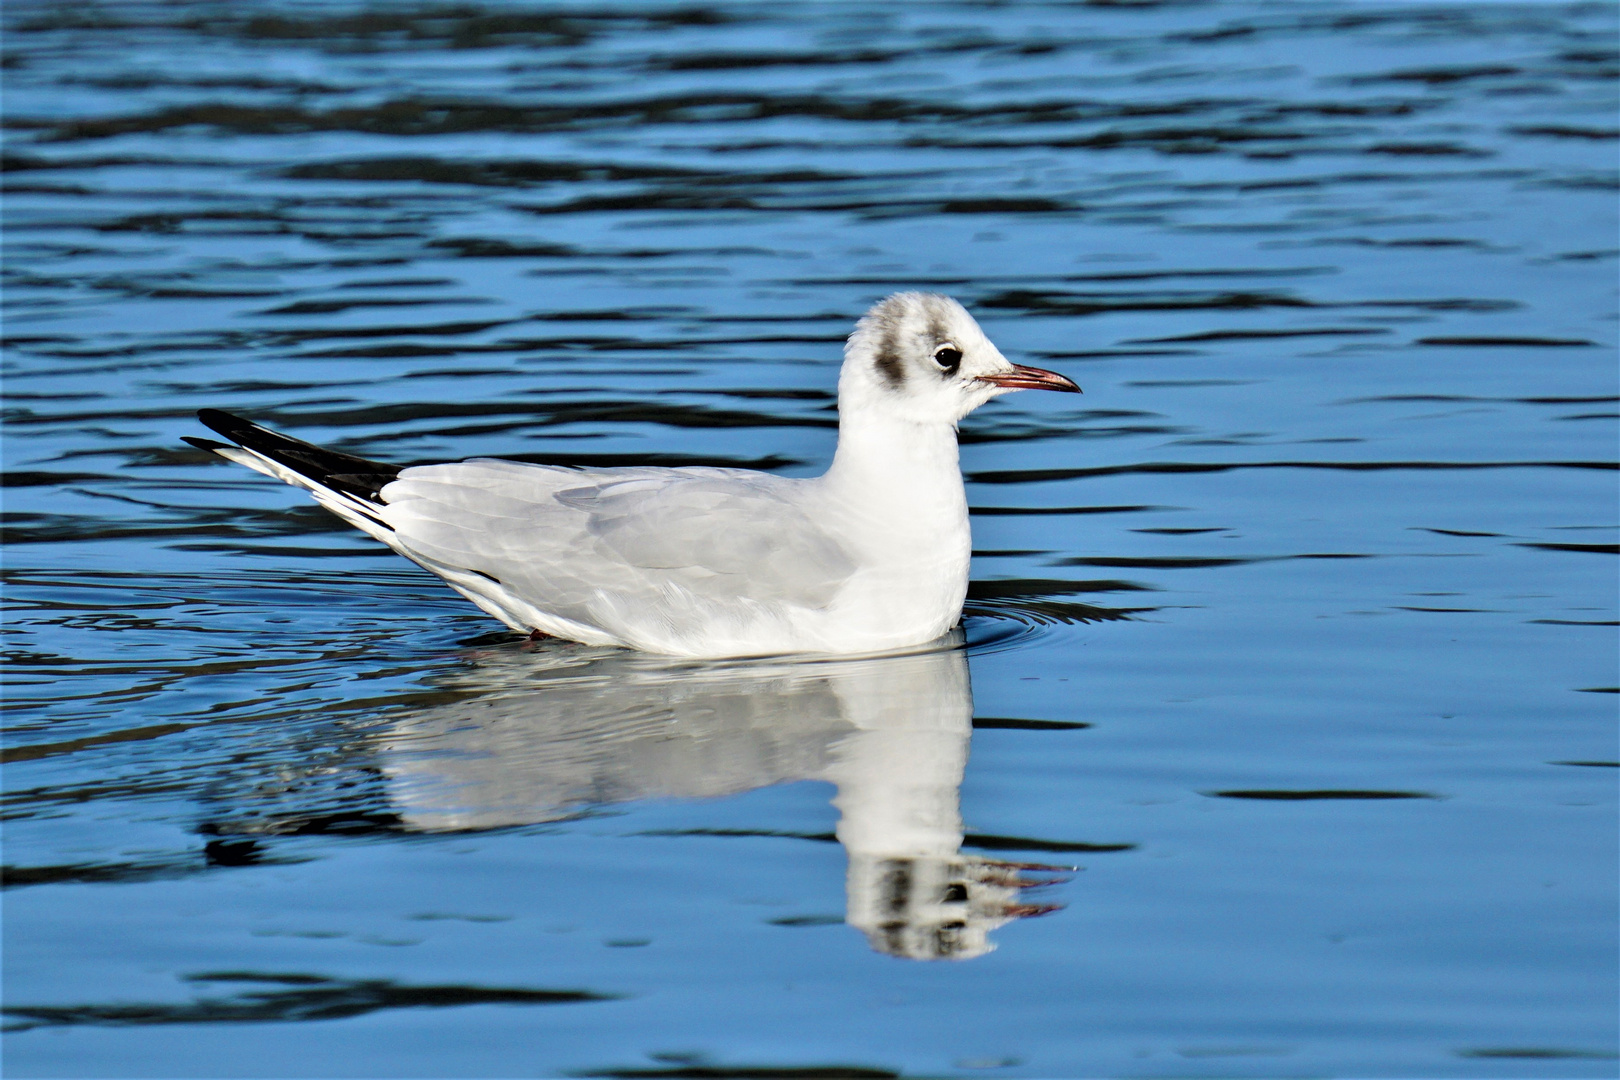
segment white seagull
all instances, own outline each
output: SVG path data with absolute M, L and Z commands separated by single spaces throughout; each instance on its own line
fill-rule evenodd
M 931 642 L 956 625 L 966 596 L 971 544 L 967 504 L 958 460 L 957 425 L 969 412 L 1001 394 L 1024 388 L 1079 392 L 1074 382 L 1054 372 L 1011 364 L 958 302 L 943 295 L 905 291 L 882 300 L 861 319 L 846 343 L 838 390 L 839 436 L 833 463 L 823 476 L 802 479 L 732 468 L 633 467 L 588 469 L 484 459 L 404 468 L 314 446 L 217 410 L 201 410 L 202 422 L 237 445 L 187 438 L 191 444 L 311 492 L 320 505 L 440 577 L 479 607 L 516 631 L 669 655 L 710 658 L 795 653 L 851 654 L 879 652 Z

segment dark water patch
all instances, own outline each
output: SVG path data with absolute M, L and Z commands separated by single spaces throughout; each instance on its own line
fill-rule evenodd
M 288 78 L 271 78 L 256 76 L 179 77 L 148 74 L 125 73 L 108 76 L 72 77 L 60 80 L 60 85 L 87 86 L 110 90 L 131 91 L 172 88 L 207 90 L 241 90 L 308 95 L 345 93 L 351 89 L 330 83 L 324 83 Z
M 430 248 L 451 250 L 460 257 L 473 258 L 552 258 L 573 257 L 582 253 L 571 245 L 527 241 L 516 243 L 510 241 L 470 237 L 457 238 L 443 238 L 431 241 L 426 246 Z
M 1601 554 L 1620 554 L 1620 544 L 1591 544 L 1536 542 L 1520 542 L 1513 546 L 1553 551 L 1596 553 Z
M 1156 607 L 1113 608 L 1087 604 L 1038 598 L 1023 598 L 1011 597 L 988 602 L 970 599 L 964 604 L 963 615 L 965 619 L 978 618 L 1003 619 L 1035 627 L 1055 625 L 1068 625 L 1115 621 L 1132 621 L 1136 615 L 1157 611 Z
M 819 344 L 839 342 L 840 338 L 822 335 L 764 335 L 742 338 L 666 338 L 660 339 L 578 334 L 564 337 L 529 338 L 509 338 L 487 343 L 460 343 L 424 347 L 402 343 L 335 349 L 313 350 L 299 354 L 299 359 L 374 358 L 400 356 L 466 356 L 523 353 L 535 354 L 552 353 L 692 353 L 721 346 L 749 344 Z M 411 336 L 415 331 L 408 327 L 400 327 L 385 335 L 362 334 L 353 336 Z M 655 372 L 640 370 L 638 375 L 685 374 L 689 372 Z M 298 331 L 307 340 L 320 336 L 314 332 Z
M 158 801 L 165 797 L 185 797 L 195 793 L 195 784 L 189 780 L 128 782 L 117 778 L 106 778 L 91 782 L 41 786 L 32 788 L 7 788 L 1 801 L 6 808 L 0 819 L 19 820 L 34 817 L 75 805 L 131 799 L 147 799 Z M 80 665 L 68 658 L 62 658 L 62 664 Z
M 1306 328 L 1302 329 L 1250 330 L 1230 330 L 1208 331 L 1170 337 L 1131 339 L 1136 343 L 1200 342 L 1234 340 L 1257 340 L 1325 336 L 1360 336 L 1386 334 L 1392 331 L 1382 328 Z
M 1611 191 L 1620 190 L 1620 172 L 1587 172 L 1560 176 L 1547 177 L 1527 182 L 1527 186 L 1579 190 Z
M 961 623 L 970 655 L 986 655 L 1009 651 L 1040 639 L 1049 632 L 1050 623 L 1024 618 L 1005 618 L 994 612 L 988 612 L 981 614 L 964 614 Z
M 228 997 L 204 997 L 185 1003 L 125 1003 L 64 1006 L 5 1006 L 3 1014 L 16 1018 L 7 1030 L 18 1031 L 44 1027 L 87 1026 L 119 1027 L 203 1023 L 280 1023 L 344 1019 L 386 1010 L 413 1008 L 440 1008 L 475 1005 L 555 1005 L 618 1000 L 622 996 L 582 990 L 562 990 L 444 984 L 412 985 L 386 980 L 346 980 L 314 976 L 230 972 L 189 976 L 188 982 L 266 984 L 290 987 L 282 990 L 242 991 Z
M 89 170 L 125 167 L 171 167 L 183 165 L 205 165 L 210 163 L 163 157 L 137 156 L 119 156 L 51 158 L 12 151 L 0 152 L 0 174 L 14 172 L 45 170 Z
M 1312 241 L 1313 246 L 1356 246 L 1380 248 L 1461 248 L 1485 251 L 1494 249 L 1480 241 L 1467 239 L 1440 237 L 1385 239 L 1362 237 L 1328 238 Z
M 742 20 L 738 14 L 696 4 L 666 8 L 574 9 L 554 12 L 513 10 L 476 4 L 427 4 L 326 14 L 293 10 L 271 14 L 221 12 L 203 16 L 155 17 L 136 8 L 120 14 L 58 10 L 18 22 L 21 32 L 182 30 L 206 37 L 236 38 L 248 42 L 314 46 L 325 51 L 366 53 L 431 49 L 474 50 L 517 47 L 542 48 L 582 45 L 608 30 L 672 30 L 684 27 L 719 26 Z
M 259 315 L 289 315 L 336 314 L 356 309 L 373 308 L 418 307 L 452 304 L 479 304 L 492 302 L 483 298 L 415 298 L 364 297 L 351 299 L 298 301 L 280 307 L 265 309 L 253 313 Z
M 16 470 L 0 474 L 0 487 L 57 487 L 79 483 L 112 481 L 116 478 L 103 474 L 68 472 L 54 472 L 34 470 Z
M 1305 553 L 1296 555 L 1212 557 L 1185 556 L 1103 557 L 1072 557 L 1059 560 L 1053 565 L 1072 566 L 1131 567 L 1157 569 L 1197 569 L 1293 560 L 1330 560 L 1375 558 L 1372 554 L 1356 553 Z
M 972 721 L 973 728 L 977 730 L 1019 730 L 1042 731 L 1079 730 L 1094 727 L 1092 723 L 1082 722 L 996 717 L 976 717 Z
M 300 507 L 274 511 L 220 510 L 177 506 L 164 520 L 138 521 L 111 519 L 105 516 L 31 513 L 0 513 L 0 531 L 7 545 L 20 545 L 82 541 L 177 540 L 187 538 L 214 537 L 242 539 L 317 533 L 344 533 L 347 527 L 322 513 L 311 513 L 312 507 Z M 221 550 L 238 550 L 227 546 Z
M 96 190 L 82 185 L 44 182 L 26 182 L 22 183 L 8 182 L 0 186 L 0 195 L 49 195 L 81 197 L 99 194 Z
M 392 810 L 343 807 L 329 812 L 267 812 L 263 814 L 244 814 L 238 817 L 208 821 L 198 829 L 205 836 L 240 838 L 244 836 L 385 836 L 399 834 L 408 830 L 406 820 Z
M 833 202 L 789 199 L 778 193 L 748 195 L 734 192 L 695 190 L 654 190 L 625 195 L 583 196 L 562 203 L 514 205 L 514 209 L 537 215 L 563 215 L 655 211 L 737 211 L 792 210 L 831 213 L 850 213 L 875 218 L 890 218 L 944 214 L 1053 213 L 1072 209 L 1069 204 L 1049 199 L 1000 199 L 846 200 Z
M 311 860 L 294 856 L 267 857 L 257 851 L 252 859 L 234 859 L 231 852 L 215 852 L 211 845 L 205 850 L 167 858 L 117 862 L 94 862 L 38 866 L 8 865 L 0 868 L 0 888 L 7 889 L 44 885 L 77 884 L 122 884 L 186 878 L 218 868 L 252 865 L 293 865 Z
M 1208 792 L 1204 794 L 1214 797 L 1255 800 L 1280 801 L 1353 800 L 1428 799 L 1437 798 L 1432 794 L 1412 792 L 1357 789 L 1286 790 L 1278 789 L 1245 789 Z
M 1564 339 L 1529 337 L 1491 336 L 1435 336 L 1417 339 L 1416 344 L 1432 346 L 1501 347 L 1579 347 L 1596 346 L 1596 342 L 1584 339 Z
M 1553 261 L 1570 261 L 1577 262 L 1594 261 L 1620 257 L 1620 249 L 1603 249 L 1598 250 L 1565 252 L 1551 257 Z
M 1265 308 L 1307 308 L 1319 305 L 1289 294 L 1260 292 L 1173 293 L 1147 294 L 1102 293 L 1088 294 L 1053 291 L 1010 290 L 979 297 L 976 307 L 997 310 L 1011 310 L 1049 315 L 1081 316 L 1111 312 L 1138 311 L 1223 310 L 1251 310 Z
M 1132 282 L 1174 279 L 1234 278 L 1252 279 L 1261 278 L 1315 276 L 1334 272 L 1332 268 L 1316 266 L 1276 267 L 1253 266 L 1237 268 L 1193 268 L 1158 270 L 1124 271 L 1061 275 L 1058 280 L 1069 282 Z
M 576 310 L 547 312 L 529 316 L 529 321 L 542 322 L 654 322 L 674 316 L 691 315 L 689 309 L 674 307 L 658 308 L 617 309 L 611 310 Z
M 841 1064 L 785 1066 L 751 1065 L 725 1066 L 710 1064 L 692 1064 L 659 1068 L 637 1067 L 611 1068 L 570 1072 L 569 1076 L 585 1078 L 607 1078 L 611 1080 L 898 1080 L 903 1074 L 889 1069 Z
M 1524 74 L 1524 69 L 1514 66 L 1495 64 L 1439 67 L 1400 70 L 1374 75 L 1358 76 L 1349 80 L 1352 85 L 1385 82 L 1415 82 L 1431 86 L 1446 85 L 1480 79 L 1497 79 Z
M 268 862 L 303 861 L 297 860 L 268 859 L 266 849 L 257 840 L 212 838 L 206 842 L 204 850 L 205 860 L 209 866 L 229 867 L 258 866 Z
M 457 284 L 457 279 L 449 278 L 418 278 L 396 278 L 368 279 L 346 282 L 335 287 L 342 289 L 385 288 L 428 287 Z
M 1137 528 L 1129 531 L 1140 533 L 1176 536 L 1196 535 L 1228 531 L 1225 527 L 1165 527 L 1161 528 Z
M 788 927 L 813 927 L 837 925 L 843 925 L 845 921 L 845 916 L 830 914 L 791 916 L 767 920 L 770 925 Z
M 1486 397 L 1458 394 L 1401 394 L 1347 399 L 1333 403 L 1342 405 L 1376 403 L 1489 403 L 1496 402 L 1526 404 L 1559 405 L 1614 402 L 1620 399 L 1612 395 L 1573 396 Z
M 1302 461 L 1278 461 L 1273 462 L 1217 463 L 1161 462 L 1082 468 L 1003 470 L 970 473 L 967 478 L 975 483 L 996 484 L 1012 484 L 1131 474 L 1217 473 L 1249 469 L 1315 469 L 1358 472 L 1404 471 L 1464 471 L 1521 468 L 1533 469 L 1620 470 L 1620 463 L 1601 461 L 1442 462 L 1438 461 L 1370 461 L 1348 462 Z
M 1506 129 L 1509 133 L 1522 136 L 1599 141 L 1620 139 L 1620 129 L 1580 127 L 1564 125 L 1541 125 L 1537 126 L 1517 126 Z
M 1018 578 L 1014 579 L 976 580 L 969 583 L 967 595 L 969 599 L 987 601 L 1023 599 L 1110 592 L 1153 591 L 1152 587 L 1120 580 L 1074 580 L 1062 579 Z
M 796 93 L 694 92 L 553 104 L 513 104 L 502 100 L 408 95 L 365 105 L 338 105 L 324 110 L 296 104 L 251 104 L 227 101 L 176 104 L 140 112 L 63 120 L 13 115 L 5 121 L 12 129 L 37 132 L 40 143 L 65 143 L 196 128 L 233 136 L 300 135 L 330 131 L 424 138 L 474 132 L 539 133 L 655 125 L 697 125 L 721 119 L 733 124 L 788 119 L 873 123 L 964 121 L 1005 125 L 1042 124 L 1096 118 L 1098 112 L 1081 104 L 1033 102 L 975 105 L 951 103 L 941 99 Z M 1140 146 L 1178 150 L 1262 141 L 1296 141 L 1310 137 L 1304 132 L 1211 126 L 1203 127 L 1112 130 L 1083 137 L 1044 140 L 1043 145 L 1099 149 Z M 945 145 L 941 140 L 911 138 L 907 145 Z
M 256 41 L 312 42 L 322 47 L 360 50 L 438 48 L 459 50 L 577 46 L 608 30 L 674 30 L 685 27 L 716 27 L 744 20 L 738 13 L 696 3 L 665 8 L 630 7 L 595 10 L 585 7 L 552 11 L 525 11 L 475 4 L 425 4 L 330 14 L 283 13 L 193 22 L 187 27 L 214 35 L 228 35 Z
M 1171 426 L 1142 424 L 1132 425 L 1082 425 L 1077 422 L 1058 425 L 1012 421 L 973 421 L 969 420 L 958 434 L 958 445 L 969 446 L 990 443 L 1025 442 L 1054 439 L 1102 439 L 1135 437 L 1146 435 L 1172 435 L 1180 433 L 1186 429 Z
M 712 396 L 741 398 L 747 400 L 786 401 L 812 401 L 830 405 L 836 402 L 836 394 L 825 390 L 813 389 L 795 389 L 791 388 L 775 389 L 762 388 L 758 389 L 719 389 L 705 388 L 701 393 Z M 694 392 L 678 389 L 659 390 L 659 394 L 680 394 Z
M 277 559 L 331 558 L 374 559 L 378 553 L 375 549 L 301 546 L 297 545 L 211 542 L 207 543 L 172 543 L 164 545 L 172 551 L 203 553 L 221 553 Z M 340 527 L 336 531 L 352 539 L 353 533 Z
M 1620 620 L 1582 620 L 1560 619 L 1533 619 L 1526 622 L 1538 625 L 1589 626 L 1601 626 L 1605 627 L 1620 626 Z
M 13 228 L 41 228 L 78 227 L 109 234 L 130 233 L 170 236 L 181 235 L 223 238 L 299 236 L 314 242 L 332 241 L 347 242 L 417 239 L 424 234 L 405 220 L 381 221 L 357 209 L 347 222 L 325 214 L 297 215 L 289 208 L 265 208 L 248 210 L 193 210 L 139 213 L 108 219 L 21 226 Z
M 1073 853 L 1080 852 L 1103 853 L 1137 850 L 1138 845 L 1133 843 L 1119 843 L 1105 844 L 971 833 L 964 836 L 963 846 L 980 850 L 1007 851 L 1040 851 L 1058 853 Z
M 1255 380 L 1219 379 L 1172 379 L 1170 380 L 1139 380 L 1124 382 L 1123 386 L 1147 388 L 1195 388 L 1252 385 Z
M 522 188 L 544 184 L 605 181 L 690 179 L 700 177 L 737 180 L 729 174 L 707 173 L 701 170 L 664 166 L 642 166 L 595 162 L 527 160 L 497 160 L 471 161 L 426 157 L 388 157 L 302 164 L 281 169 L 276 175 L 291 179 L 430 183 Z M 782 182 L 768 174 L 761 174 L 754 182 Z M 835 175 L 814 175 L 819 179 L 844 179 Z
M 970 515 L 985 516 L 1022 516 L 1079 515 L 1160 511 L 1170 508 L 1165 507 L 1144 505 L 1128 505 L 1110 506 L 1027 507 L 970 507 L 969 511 Z
M 694 828 L 671 830 L 649 830 L 632 834 L 636 836 L 671 837 L 775 838 L 795 839 L 826 843 L 837 843 L 837 837 L 832 833 L 811 833 L 775 830 L 708 828 Z
M 716 428 L 837 427 L 832 417 L 799 416 L 653 401 L 599 399 L 556 402 L 471 401 L 467 402 L 403 402 L 294 413 L 273 409 L 253 409 L 253 420 L 273 427 L 396 428 L 421 421 L 463 418 L 507 418 L 507 422 L 494 426 L 462 427 L 430 434 L 459 436 L 513 430 L 519 427 L 549 427 L 575 424 L 648 423 L 678 428 Z M 370 442 L 416 437 L 431 433 L 418 430 L 369 437 Z M 96 418 L 87 414 L 76 417 L 55 417 L 54 422 L 84 421 Z
M 450 337 L 467 336 L 529 320 L 504 318 L 492 320 L 417 324 L 393 324 L 381 326 L 344 326 L 228 331 L 100 349 L 54 350 L 35 350 L 38 355 L 60 358 L 135 357 L 175 352 L 232 352 L 256 347 L 297 345 L 310 341 L 333 339 L 361 339 L 383 337 L 441 336 Z
M 1395 605 L 1393 610 L 1427 613 L 1501 613 L 1500 609 L 1483 609 L 1451 607 L 1413 606 Z
M 1101 350 L 1057 351 L 1037 351 L 1032 354 L 1037 357 L 1050 360 L 1066 359 L 1071 360 L 1100 360 L 1130 357 L 1162 357 L 1199 355 L 1198 350 L 1184 349 L 1132 350 L 1123 349 L 1105 349 Z M 1130 383 L 1129 385 L 1151 385 L 1146 383 Z
M 1577 688 L 1576 692 L 1591 693 L 1601 693 L 1620 694 L 1620 686 L 1612 687 L 1597 687 Z
M 1365 148 L 1364 153 L 1376 155 L 1442 157 L 1472 157 L 1476 158 L 1492 156 L 1492 152 L 1450 142 L 1382 143 Z
M 1435 311 L 1495 312 L 1511 310 L 1519 306 L 1517 301 L 1471 298 L 1398 299 L 1322 302 L 1279 291 L 1245 291 L 1213 292 L 1167 291 L 1152 293 L 1083 293 L 1063 291 L 1007 290 L 980 297 L 976 302 L 977 307 L 1020 311 L 1030 314 L 1080 316 L 1111 312 L 1218 310 L 1309 309 L 1360 308 Z M 1137 339 L 1143 342 L 1189 340 L 1183 338 Z
M 1540 1060 L 1612 1060 L 1619 1056 L 1615 1052 L 1541 1047 L 1498 1047 L 1492 1048 L 1467 1049 L 1456 1051 L 1458 1057 L 1475 1059 Z
M 1573 760 L 1547 762 L 1548 764 L 1562 766 L 1620 768 L 1620 761 Z
M 1239 268 L 1181 268 L 1054 275 L 1051 279 L 1066 282 L 1084 282 L 1107 283 L 1216 278 L 1239 278 L 1243 279 L 1312 276 L 1331 272 L 1331 268 L 1310 266 L 1296 267 L 1271 267 L 1256 266 Z M 946 276 L 930 273 L 908 272 L 903 274 L 800 277 L 785 279 L 784 284 L 806 287 L 837 286 L 873 286 L 897 289 L 926 287 L 944 289 L 983 285 L 994 282 L 1020 282 L 1047 280 L 1049 276 L 985 274 Z
M 1460 537 L 1472 537 L 1483 538 L 1500 537 L 1505 534 L 1491 532 L 1422 527 L 1412 527 L 1417 531 L 1424 531 L 1441 535 Z
M 94 747 L 118 743 L 149 740 L 191 729 L 199 725 L 191 723 L 169 723 L 128 729 L 54 743 L 15 745 L 0 749 L 0 764 L 34 760 L 76 752 Z
M 1159 557 L 1073 557 L 1059 560 L 1057 565 L 1087 566 L 1154 569 L 1194 569 L 1222 567 L 1247 564 L 1267 560 L 1262 557 L 1222 557 L 1163 556 Z
M 784 67 L 821 67 L 884 64 L 905 55 L 899 52 L 869 49 L 840 50 L 824 48 L 811 52 L 699 52 L 649 58 L 646 64 L 649 69 L 663 71 L 724 71 Z M 947 51 L 961 51 L 960 47 L 951 47 Z

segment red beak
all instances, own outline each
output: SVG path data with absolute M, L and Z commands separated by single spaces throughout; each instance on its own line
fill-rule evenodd
M 980 380 L 1002 387 L 1016 389 L 1039 389 L 1065 392 L 1082 393 L 1081 388 L 1065 376 L 1054 372 L 1038 368 L 1019 365 L 1015 365 L 1011 372 L 977 376 Z

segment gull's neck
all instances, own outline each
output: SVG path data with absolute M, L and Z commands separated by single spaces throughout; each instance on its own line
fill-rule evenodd
M 956 426 L 948 422 L 919 422 L 870 408 L 845 410 L 840 418 L 839 439 L 833 463 L 822 480 L 828 491 L 846 502 L 859 506 L 865 515 L 879 519 L 892 518 L 921 529 L 938 528 L 941 517 L 966 520 L 966 503 L 959 463 Z

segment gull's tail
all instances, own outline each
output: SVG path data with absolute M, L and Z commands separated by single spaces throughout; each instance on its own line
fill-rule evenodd
M 367 459 L 307 443 L 219 410 L 205 409 L 198 413 L 200 421 L 236 445 L 200 438 L 184 437 L 190 444 L 310 492 L 320 505 L 405 557 L 443 578 L 451 588 L 518 632 L 538 630 L 588 642 L 615 643 L 603 633 L 545 614 L 511 591 L 494 575 L 474 566 L 447 561 L 425 554 L 388 520 L 389 506 L 381 491 L 399 477 L 404 467 Z
M 310 444 L 218 410 L 204 409 L 197 414 L 202 423 L 237 445 L 184 436 L 187 443 L 311 492 L 320 504 L 375 538 L 391 544 L 387 535 L 394 530 L 378 513 L 384 504 L 379 492 L 397 477 L 403 467 L 358 457 Z

